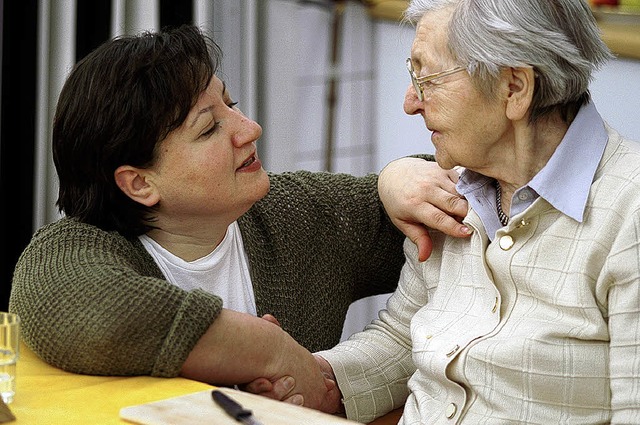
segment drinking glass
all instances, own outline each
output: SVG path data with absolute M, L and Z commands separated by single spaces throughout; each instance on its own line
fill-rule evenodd
M 3 401 L 7 404 L 12 402 L 15 394 L 16 384 L 16 364 L 19 357 L 20 335 L 20 323 L 19 318 L 16 314 L 5 312 L 0 312 L 0 391 Z

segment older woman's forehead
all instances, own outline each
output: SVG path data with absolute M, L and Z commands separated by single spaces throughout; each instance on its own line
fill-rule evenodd
M 447 40 L 448 42 L 447 33 L 448 23 L 451 16 L 451 10 L 440 10 L 425 14 L 418 22 L 411 50 L 411 56 L 415 64 L 419 65 L 426 61 L 446 61 L 448 57 Z

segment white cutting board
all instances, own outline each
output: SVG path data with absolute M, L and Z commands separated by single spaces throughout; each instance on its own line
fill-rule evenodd
M 144 425 L 195 425 L 199 424 L 232 425 L 241 424 L 226 414 L 212 399 L 210 389 L 186 395 L 134 406 L 125 407 L 120 410 L 120 418 L 133 423 Z M 219 388 L 246 408 L 252 410 L 254 417 L 265 425 L 343 425 L 360 423 L 330 415 L 311 409 L 269 399 L 265 397 L 228 388 Z

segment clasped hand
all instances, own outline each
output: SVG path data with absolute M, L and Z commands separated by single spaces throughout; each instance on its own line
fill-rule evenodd
M 274 379 L 260 378 L 240 387 L 242 390 L 274 399 L 319 410 L 323 412 L 333 414 L 342 413 L 341 393 L 335 381 L 335 377 L 332 369 L 328 362 L 318 355 L 309 354 L 314 358 L 321 373 L 321 378 L 312 370 L 307 369 L 308 373 L 296 376 L 286 375 Z M 274 316 L 266 313 L 262 318 L 279 326 L 281 325 Z M 309 382 L 323 379 L 323 384 L 315 383 L 308 385 L 306 391 L 297 381 Z M 309 359 L 287 358 L 287 362 L 294 362 L 306 363 Z M 325 390 L 311 390 L 319 388 Z

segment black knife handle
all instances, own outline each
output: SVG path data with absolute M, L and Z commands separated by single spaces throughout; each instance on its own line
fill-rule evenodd
M 211 394 L 213 399 L 217 404 L 223 408 L 225 412 L 234 418 L 238 419 L 252 415 L 252 411 L 244 408 L 244 407 L 219 390 L 213 390 Z

